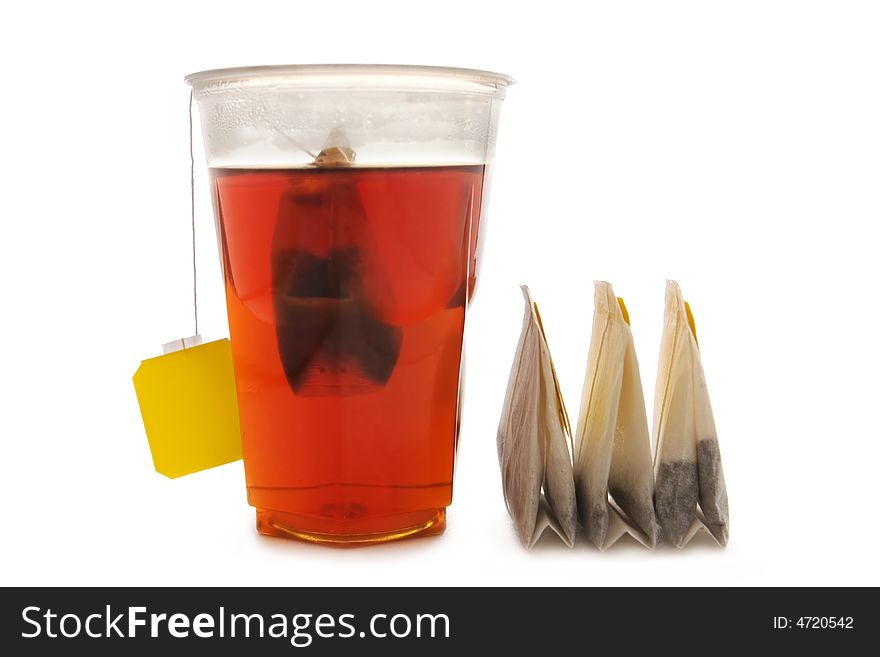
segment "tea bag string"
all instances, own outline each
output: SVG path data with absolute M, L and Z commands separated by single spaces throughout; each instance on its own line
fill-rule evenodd
M 195 326 L 194 335 L 199 335 L 198 316 L 197 279 L 196 250 L 195 204 L 194 176 L 195 166 L 194 159 L 193 136 L 193 92 L 190 90 L 189 99 L 188 117 L 189 119 L 189 148 L 190 170 L 191 215 L 192 249 L 193 290 L 194 324 Z
M 278 135 L 290 143 L 299 150 L 303 151 L 313 159 L 317 159 L 318 155 L 308 149 L 273 122 L 267 120 L 267 122 L 271 127 L 275 129 L 277 135 Z
M 192 248 L 193 290 L 194 335 L 199 335 L 198 316 L 197 275 L 196 238 L 195 205 L 195 170 L 193 136 L 193 111 L 194 93 L 190 89 L 188 109 L 188 127 L 190 171 L 191 223 Z M 315 160 L 320 159 L 320 154 L 315 154 L 278 127 L 272 124 L 278 134 L 297 148 L 303 151 Z

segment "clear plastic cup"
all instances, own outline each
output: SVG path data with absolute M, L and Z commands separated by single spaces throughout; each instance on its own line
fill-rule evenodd
M 256 509 L 260 533 L 334 544 L 368 543 L 442 532 L 451 498 L 459 423 L 463 328 L 468 304 L 474 292 L 499 110 L 510 77 L 478 70 L 405 66 L 319 65 L 224 69 L 188 75 L 200 113 L 222 255 L 249 501 Z

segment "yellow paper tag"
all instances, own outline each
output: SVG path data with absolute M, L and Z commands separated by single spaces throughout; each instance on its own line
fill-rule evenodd
M 223 339 L 198 346 L 183 349 L 143 361 L 133 377 L 134 384 L 156 470 L 170 479 L 238 460 L 242 457 L 239 419 L 230 341 Z
M 630 325 L 630 318 L 626 307 L 623 298 L 618 297 L 617 299 L 623 318 L 627 325 Z
M 699 347 L 695 325 L 694 317 L 693 317 L 691 309 L 688 302 L 685 302 L 685 308 L 688 324 L 691 330 L 698 347 Z

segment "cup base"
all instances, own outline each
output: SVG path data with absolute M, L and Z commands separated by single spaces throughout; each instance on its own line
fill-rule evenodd
M 375 527 L 372 531 L 357 533 L 343 533 L 328 531 L 323 527 L 321 521 L 309 516 L 266 509 L 256 508 L 256 527 L 258 532 L 263 535 L 304 541 L 339 547 L 354 547 L 418 537 L 437 535 L 443 533 L 446 527 L 446 508 L 430 509 L 383 517 L 375 521 Z

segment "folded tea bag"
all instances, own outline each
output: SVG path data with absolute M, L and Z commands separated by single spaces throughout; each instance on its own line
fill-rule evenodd
M 688 543 L 697 531 L 706 528 L 720 545 L 726 545 L 728 538 L 728 502 L 714 421 L 691 312 L 676 281 L 668 281 L 659 367 L 655 393 L 654 432 L 656 438 L 655 469 L 655 508 L 664 539 L 680 548 Z
M 658 529 L 653 506 L 653 480 L 649 432 L 640 375 L 627 311 L 622 299 L 618 299 L 609 283 L 596 281 L 595 287 L 593 327 L 578 424 L 575 436 L 574 475 L 579 515 L 589 538 L 599 549 L 606 549 L 626 533 L 650 548 L 656 544 Z
M 512 366 L 505 400 L 497 436 L 497 443 L 504 495 L 508 510 L 515 523 L 517 534 L 524 545 L 531 547 L 549 525 L 569 547 L 573 546 L 576 526 L 575 497 L 570 458 L 570 427 L 538 310 L 526 286 L 522 286 L 525 308 L 521 334 Z

